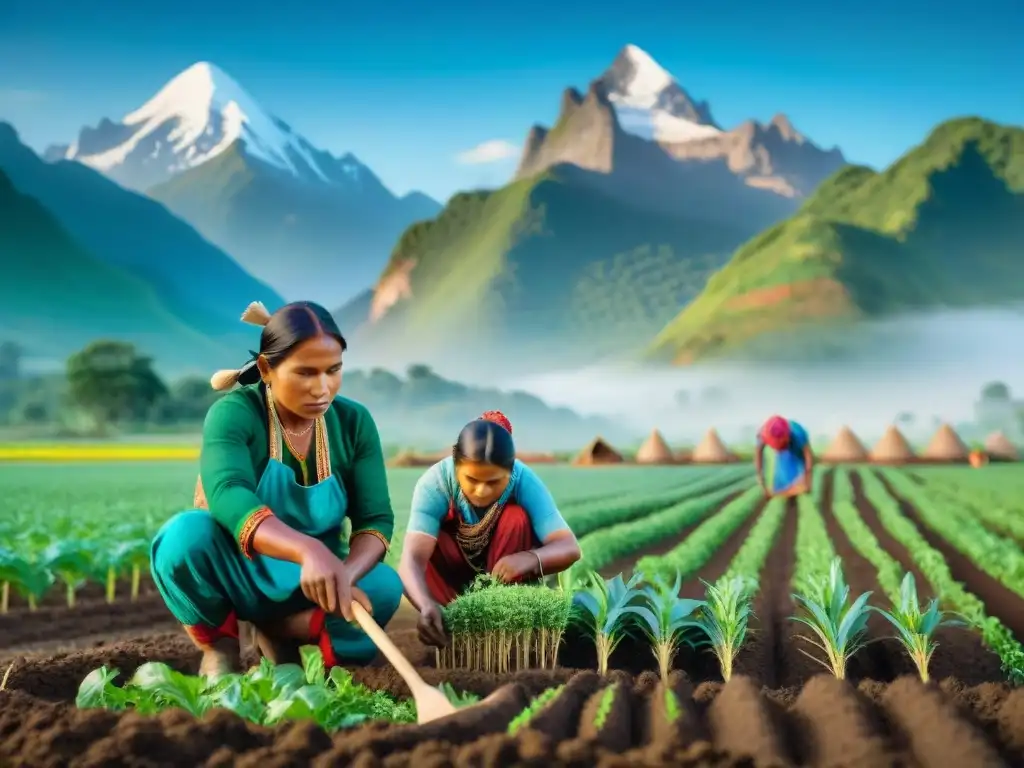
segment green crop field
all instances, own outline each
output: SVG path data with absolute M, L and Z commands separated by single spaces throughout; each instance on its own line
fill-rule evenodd
M 763 689 L 803 690 L 783 714 L 827 739 L 838 727 L 822 713 L 853 706 L 854 685 L 870 680 L 885 688 L 867 705 L 895 721 L 916 745 L 938 733 L 963 733 L 963 765 L 1001 765 L 998 749 L 1020 755 L 1024 686 L 1024 465 L 884 467 L 861 465 L 816 468 L 811 494 L 766 500 L 748 463 L 724 466 L 606 467 L 537 466 L 582 545 L 583 562 L 541 584 L 503 586 L 482 582 L 442 609 L 452 642 L 420 670 L 434 681 L 530 670 L 538 687 L 499 718 L 510 735 L 563 705 L 581 713 L 571 732 L 592 735 L 636 706 L 670 722 L 683 710 L 700 719 L 691 682 L 724 682 L 707 715 L 711 723 L 737 722 L 735 738 L 721 730 L 713 737 L 726 752 L 744 753 L 751 732 L 793 750 L 782 732 L 775 733 Z M 223 685 L 181 673 L 194 663 L 195 651 L 183 636 L 155 634 L 175 629 L 147 576 L 149 541 L 162 520 L 189 506 L 197 472 L 194 462 L 49 463 L 0 464 L 0 651 L 24 652 L 58 634 L 98 646 L 75 656 L 70 695 L 79 707 L 152 712 L 175 706 L 198 716 L 220 707 L 261 725 L 278 726 L 283 719 L 312 720 L 328 731 L 344 731 L 369 718 L 407 724 L 416 718 L 416 706 L 396 689 L 357 685 L 354 671 L 325 670 L 317 648 L 305 647 L 301 666 L 262 663 Z M 388 471 L 397 528 L 389 561 L 397 563 L 415 483 L 423 469 Z M 608 672 L 657 670 L 661 686 L 635 703 L 626 684 Z M 911 713 L 940 711 L 937 698 L 956 696 L 960 706 L 1002 724 L 999 733 L 980 730 L 953 705 L 918 723 Z M 13 656 L 0 687 L 33 692 L 33 665 Z M 884 736 L 864 720 L 865 765 L 885 765 Z M 455 706 L 495 690 L 490 677 L 469 691 L 441 686 Z M 765 752 L 764 765 L 825 764 L 792 760 L 782 752 Z M 138 658 L 121 682 L 111 659 Z M 142 632 L 164 639 L 155 657 Z M 387 624 L 396 639 L 416 631 Z M 597 670 L 595 677 L 573 677 L 582 667 Z M 581 700 L 570 687 L 587 683 Z M 832 700 L 811 706 L 813 696 Z
M 789 501 L 779 498 L 765 502 L 749 465 L 577 468 L 563 465 L 541 465 L 537 468 L 580 541 L 584 556 L 580 568 L 607 577 L 632 571 L 656 582 L 737 576 L 755 581 L 765 577 L 769 557 L 788 524 L 797 526 L 791 556 L 793 586 L 824 577 L 833 558 L 841 553 L 868 563 L 877 571 L 870 587 L 880 598 L 899 599 L 903 574 L 916 570 L 945 607 L 968 617 L 1011 677 L 1024 675 L 1024 653 L 1019 642 L 1024 630 L 1024 469 L 1019 465 L 991 465 L 979 470 L 966 467 L 817 467 L 813 493 Z M 197 466 L 192 462 L 45 463 L 0 464 L 0 613 L 7 613 L 15 599 L 33 609 L 56 598 L 73 608 L 84 586 L 101 584 L 108 602 L 136 598 L 148 572 L 149 541 L 163 520 L 190 507 Z M 423 469 L 389 469 L 389 484 L 397 521 L 389 562 L 397 565 L 415 484 Z
M 0 559 L 7 555 L 7 576 L 0 575 L 7 584 L 22 584 L 18 589 L 35 603 L 60 577 L 47 561 L 74 561 L 75 567 L 63 575 L 73 581 L 70 594 L 90 580 L 128 578 L 137 581 L 146 565 L 149 539 L 162 522 L 177 512 L 191 507 L 198 467 L 192 462 L 59 462 L 0 464 Z M 685 467 L 623 467 L 578 469 L 563 465 L 538 465 L 537 470 L 557 499 L 571 524 L 579 531 L 592 530 L 596 519 L 612 500 L 654 499 L 654 503 L 674 499 L 699 487 L 698 480 L 750 476 L 750 470 Z M 390 562 L 397 564 L 414 488 L 423 468 L 396 468 L 388 470 L 390 493 L 396 519 Z M 11 576 L 16 562 L 18 577 Z

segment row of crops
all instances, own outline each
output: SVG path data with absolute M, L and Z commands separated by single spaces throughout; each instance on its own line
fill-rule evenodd
M 571 576 L 602 571 L 667 540 L 679 543 L 655 556 L 640 557 L 635 568 L 651 589 L 697 578 L 712 557 L 745 525 L 750 525 L 721 582 L 706 597 L 708 605 L 736 600 L 735 595 L 757 582 L 785 521 L 786 502 L 780 498 L 765 502 L 749 467 L 617 468 L 584 472 L 551 467 L 546 479 L 581 542 L 585 559 Z M 1019 491 L 1024 488 L 1024 476 L 998 468 L 987 486 L 977 480 L 989 470 L 925 469 L 917 476 L 900 469 L 838 469 L 834 470 L 831 512 L 855 550 L 877 568 L 879 586 L 897 618 L 915 610 L 901 566 L 878 540 L 857 509 L 852 478 L 856 476 L 881 525 L 906 551 L 942 601 L 934 608 L 953 611 L 979 630 L 986 644 L 998 653 L 1008 674 L 1017 676 L 1024 667 L 1024 652 L 1006 625 L 986 611 L 985 603 L 954 579 L 945 559 L 903 509 L 894 492 L 912 505 L 920 519 L 982 570 L 1024 599 L 1024 553 L 1013 533 L 1019 529 Z M 84 584 L 102 583 L 107 601 L 133 598 L 148 567 L 148 542 L 157 525 L 176 509 L 168 503 L 161 513 L 140 503 L 141 515 L 126 514 L 132 504 L 123 497 L 109 500 L 108 512 L 99 505 L 95 487 L 84 484 L 73 490 L 33 487 L 43 497 L 64 493 L 64 506 L 18 508 L 0 524 L 0 610 L 7 610 L 11 591 L 22 594 L 32 607 L 53 590 L 60 590 L 71 607 Z M 799 497 L 795 594 L 817 599 L 817 583 L 829 595 L 841 595 L 844 582 L 833 573 L 835 550 L 823 521 L 821 468 L 812 495 Z M 483 652 L 475 640 L 464 638 L 447 650 L 440 663 L 471 667 L 494 651 L 492 669 L 551 666 L 557 654 L 560 619 L 554 619 L 549 632 L 534 631 L 530 638 L 500 633 Z M 395 507 L 400 510 L 418 476 L 416 470 L 395 476 Z M 553 617 L 563 616 L 565 609 L 549 597 L 546 610 Z M 853 634 L 841 648 L 858 648 L 858 636 Z M 949 618 L 924 611 L 930 622 Z M 5 500 L 18 502 L 18 486 Z M 508 609 L 512 614 L 534 616 L 530 611 Z M 474 615 L 489 615 L 483 604 Z
M 666 680 L 681 647 L 704 648 L 716 658 L 722 679 L 730 679 L 736 658 L 745 650 L 766 564 L 785 522 L 786 503 L 778 498 L 765 503 L 748 471 L 733 469 L 678 474 L 663 483 L 602 496 L 582 493 L 562 504 L 567 516 L 580 533 L 586 561 L 544 585 L 497 586 L 485 578 L 444 610 L 452 644 L 438 652 L 438 666 L 495 672 L 554 668 L 571 626 L 579 628 L 595 649 L 597 672 L 607 673 L 612 653 L 626 636 L 645 638 L 662 677 Z M 876 567 L 880 594 L 853 594 L 825 523 L 820 470 L 813 495 L 798 498 L 792 583 L 793 621 L 805 629 L 798 637 L 807 653 L 838 679 L 845 679 L 850 662 L 868 643 L 867 618 L 878 614 L 926 682 L 939 630 L 954 624 L 973 626 L 1000 658 L 1007 677 L 1024 682 L 1024 650 L 1008 629 L 953 577 L 946 562 L 904 510 L 894 493 L 913 504 L 918 515 L 962 552 L 1016 592 L 1013 567 L 1022 553 L 992 528 L 1000 521 L 1009 526 L 1016 488 L 1008 482 L 1004 493 L 990 485 L 986 519 L 969 502 L 956 500 L 956 473 L 929 474 L 924 484 L 902 470 L 837 470 L 833 475 L 831 512 L 855 551 Z M 226 707 L 255 722 L 271 723 L 298 718 L 310 718 L 332 730 L 369 719 L 414 720 L 414 705 L 358 688 L 342 669 L 325 673 L 314 649 L 305 649 L 303 666 L 262 667 L 217 681 L 186 677 L 155 661 L 142 666 L 124 687 L 115 685 L 116 670 L 98 669 L 81 684 L 79 706 L 134 707 L 148 712 L 175 705 L 200 714 L 210 707 Z M 853 480 L 855 476 L 885 531 L 903 546 L 939 598 L 921 603 L 914 580 L 884 547 L 858 509 Z M 744 523 L 753 523 L 725 571 L 698 599 L 679 598 L 681 582 L 699 575 L 704 565 Z M 631 575 L 606 578 L 596 572 L 605 565 L 685 529 L 690 531 L 673 550 L 639 560 Z M 509 728 L 517 728 L 557 695 L 555 687 L 534 700 Z M 472 701 L 448 689 L 454 702 Z M 604 695 L 614 698 L 618 687 L 610 685 Z
M 91 584 L 101 585 L 107 602 L 137 599 L 149 566 L 149 545 L 155 531 L 170 515 L 187 506 L 195 479 L 194 468 L 172 464 L 160 468 L 84 467 L 72 465 L 55 470 L 53 465 L 0 467 L 0 483 L 5 489 L 0 518 L 0 615 L 10 611 L 12 594 L 20 595 L 32 611 L 58 589 L 67 607 L 75 608 L 81 590 Z M 537 468 L 557 499 L 569 523 L 583 538 L 663 508 L 677 508 L 688 499 L 754 482 L 749 468 L 615 468 L 584 473 L 564 467 Z M 414 486 L 421 470 L 397 469 L 389 472 L 389 484 L 397 521 L 390 561 L 397 564 Z
M 636 571 L 626 581 L 621 574 L 607 579 L 590 570 L 564 573 L 554 584 L 505 586 L 481 576 L 471 589 L 444 610 L 444 620 L 453 638 L 450 647 L 438 651 L 439 666 L 500 673 L 524 669 L 552 669 L 569 625 L 579 625 L 595 645 L 598 673 L 608 674 L 611 654 L 626 635 L 646 637 L 664 683 L 668 684 L 673 661 L 682 646 L 705 647 L 716 657 L 723 679 L 729 681 L 736 656 L 742 652 L 759 587 L 756 578 L 739 572 L 752 561 L 737 556 L 737 570 L 706 586 L 705 599 L 680 599 L 681 575 L 668 582 Z M 302 648 L 303 665 L 272 665 L 264 659 L 255 669 L 214 679 L 187 676 L 160 662 L 146 662 L 121 688 L 115 683 L 119 671 L 105 666 L 93 671 L 83 680 L 75 703 L 82 708 L 134 709 L 149 714 L 174 706 L 200 716 L 214 707 L 228 709 L 253 722 L 270 726 L 288 720 L 309 719 L 330 731 L 350 727 L 370 719 L 415 722 L 415 704 L 357 685 L 343 668 L 327 671 L 317 648 Z M 801 508 L 795 600 L 801 612 L 792 618 L 811 629 L 807 637 L 824 669 L 844 680 L 849 659 L 866 644 L 868 616 L 875 611 L 887 619 L 923 681 L 927 681 L 936 630 L 953 623 L 934 600 L 922 609 L 911 574 L 902 576 L 898 598 L 889 610 L 868 605 L 869 593 L 853 597 L 844 578 L 840 559 L 830 556 L 823 525 L 810 504 Z M 560 692 L 560 685 L 538 695 L 508 727 L 513 732 Z M 445 686 L 444 691 L 457 707 L 477 700 Z M 607 687 L 601 707 L 609 710 L 618 687 Z
M 607 671 L 609 657 L 623 636 L 638 633 L 647 637 L 664 679 L 681 644 L 710 647 L 718 660 L 722 677 L 728 681 L 736 655 L 741 651 L 765 564 L 777 540 L 785 515 L 786 501 L 774 498 L 765 505 L 757 487 L 740 492 L 722 506 L 722 489 L 701 488 L 703 497 L 715 498 L 719 506 L 709 515 L 699 497 L 620 524 L 619 537 L 663 528 L 667 514 L 687 525 L 703 519 L 674 549 L 656 557 L 641 558 L 627 582 L 619 575 L 606 580 L 595 573 L 593 563 L 586 563 L 560 576 L 557 587 L 482 588 L 463 596 L 445 610 L 454 643 L 438 654 L 440 665 L 498 671 L 551 666 L 557 655 L 555 648 L 570 622 L 583 623 L 594 640 L 599 672 Z M 820 471 L 814 495 L 798 497 L 792 595 L 797 614 L 791 618 L 810 630 L 799 636 L 809 641 L 813 657 L 838 678 L 844 679 L 850 659 L 867 645 L 869 615 L 882 615 L 926 682 L 938 630 L 955 625 L 974 627 L 1000 659 L 1007 677 L 1024 682 L 1024 648 L 998 619 L 987 614 L 983 603 L 954 580 L 941 554 L 931 547 L 875 473 L 858 471 L 865 493 L 886 530 L 905 547 L 938 596 L 922 606 L 914 580 L 882 546 L 856 507 L 851 472 L 841 468 L 834 475 L 832 511 L 854 549 L 875 567 L 882 595 L 852 594 L 822 514 Z M 760 507 L 761 512 L 721 578 L 708 585 L 702 601 L 680 598 L 680 583 L 696 575 L 717 549 Z M 911 487 L 924 488 L 902 472 L 884 472 L 884 477 L 917 504 L 919 513 L 931 523 L 944 513 L 951 543 L 959 540 L 953 528 L 968 523 L 964 516 L 934 505 L 926 496 L 913 497 Z M 965 543 L 965 554 L 980 558 L 995 550 Z M 1006 547 L 1000 556 L 1021 558 L 1020 548 Z M 997 545 L 976 531 L 989 548 Z M 585 552 L 601 563 L 601 553 Z M 1006 565 L 991 564 L 994 572 Z

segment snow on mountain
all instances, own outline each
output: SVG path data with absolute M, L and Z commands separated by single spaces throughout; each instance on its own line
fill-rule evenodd
M 305 179 L 331 183 L 358 182 L 361 165 L 350 155 L 337 159 L 313 146 L 283 121 L 268 112 L 233 78 L 209 62 L 198 62 L 181 72 L 140 108 L 125 116 L 119 124 L 104 119 L 97 128 L 84 128 L 76 142 L 65 149 L 55 148 L 47 152 L 47 158 L 61 157 L 76 160 L 104 173 L 130 188 L 141 190 L 150 188 L 185 170 L 197 166 L 222 153 L 239 140 L 246 154 L 280 171 Z
M 664 69 L 643 49 L 631 44 L 624 47 L 610 68 L 599 78 L 615 111 L 619 123 L 624 130 L 645 139 L 668 143 L 682 142 L 721 135 L 722 131 L 715 123 L 705 102 L 695 103 L 668 72 Z

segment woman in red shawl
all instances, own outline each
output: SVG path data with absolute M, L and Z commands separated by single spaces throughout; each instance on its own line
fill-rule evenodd
M 420 610 L 420 639 L 428 645 L 441 646 L 448 643 L 439 607 L 452 601 L 471 584 L 478 573 L 489 573 L 504 583 L 538 579 L 567 569 L 582 557 L 579 544 L 560 513 L 553 498 L 539 477 L 516 457 L 511 425 L 502 413 L 492 410 L 463 427 L 450 455 L 431 467 L 419 480 L 414 491 L 399 571 L 408 598 Z
M 754 461 L 759 482 L 767 495 L 781 495 L 792 496 L 811 492 L 814 458 L 807 433 L 803 426 L 794 421 L 776 415 L 769 418 L 762 427 L 757 437 Z M 764 476 L 763 454 L 766 445 L 775 451 L 775 465 L 771 491 L 769 492 Z

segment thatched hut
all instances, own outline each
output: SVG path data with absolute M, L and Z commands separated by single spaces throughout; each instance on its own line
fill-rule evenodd
M 636 456 L 636 462 L 642 464 L 671 464 L 676 462 L 670 448 L 659 431 L 654 429 L 638 450 Z
M 587 445 L 572 461 L 572 465 L 587 466 L 624 463 L 623 456 L 606 442 L 602 437 L 598 436 Z
M 869 460 L 876 463 L 893 464 L 905 463 L 915 459 L 915 454 L 907 440 L 894 425 L 890 425 L 886 430 L 881 438 L 872 449 L 869 455 Z
M 869 457 L 868 451 L 850 427 L 843 425 L 831 443 L 821 456 L 822 461 L 828 463 L 858 463 L 868 461 Z
M 921 454 L 921 458 L 929 461 L 946 462 L 966 462 L 970 454 L 970 449 L 956 433 L 949 424 L 943 423 L 936 432 L 926 448 Z
M 702 440 L 694 449 L 690 458 L 693 463 L 716 464 L 738 462 L 738 457 L 727 448 L 714 428 L 710 428 L 705 434 Z
M 984 448 L 990 459 L 996 461 L 1019 461 L 1019 453 L 1016 447 L 1003 432 L 999 431 L 988 436 L 985 441 Z

